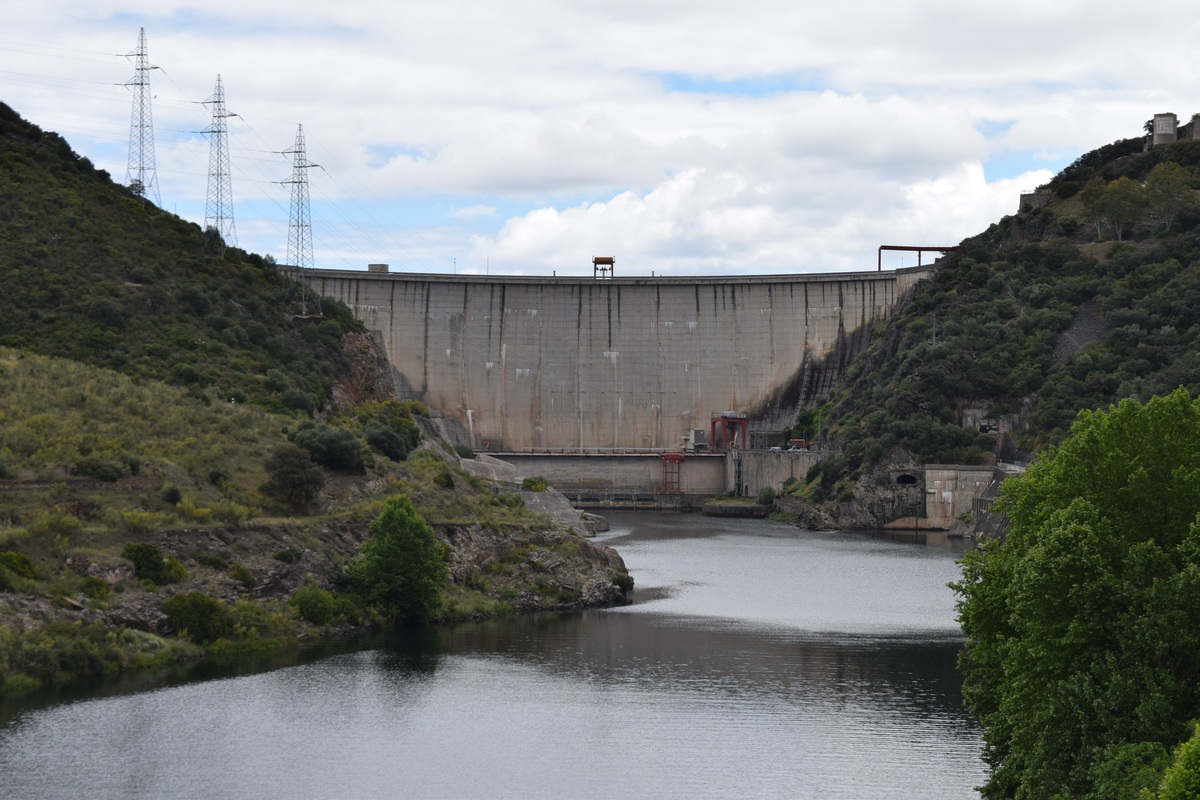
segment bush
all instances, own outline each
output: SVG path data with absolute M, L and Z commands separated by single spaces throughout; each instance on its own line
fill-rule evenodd
M 38 577 L 37 572 L 32 562 L 28 556 L 24 554 L 11 551 L 0 552 L 0 565 L 15 575 L 29 579 L 35 579 Z
M 321 465 L 329 468 L 352 473 L 362 473 L 364 469 L 362 449 L 358 439 L 351 431 L 343 428 L 335 428 L 321 423 L 313 424 L 306 424 L 292 436 L 292 443 L 308 451 L 314 461 Z
M 523 499 L 519 494 L 508 492 L 497 494 L 496 499 L 501 505 L 511 508 L 522 508 L 526 505 Z
M 93 577 L 85 578 L 82 585 L 82 591 L 87 597 L 98 600 L 104 600 L 111 596 L 112 590 L 108 583 L 101 578 Z
M 133 563 L 136 579 L 149 581 L 155 585 L 161 585 L 182 581 L 186 576 L 186 572 L 182 564 L 173 556 L 165 556 L 156 546 L 146 543 L 130 543 L 124 548 L 121 556 Z
M 523 479 L 522 484 L 522 489 L 526 491 L 537 492 L 545 492 L 549 486 L 547 479 L 542 476 L 531 476 Z
M 76 462 L 71 469 L 72 474 L 83 477 L 87 477 L 106 482 L 114 482 L 121 479 L 124 475 L 124 466 L 119 462 L 96 458 L 84 458 Z
M 303 556 L 303 549 L 293 546 L 275 553 L 273 557 L 276 560 L 288 564 L 294 564 L 299 562 Z
M 176 633 L 181 635 L 185 633 L 196 643 L 209 643 L 230 634 L 231 620 L 228 609 L 217 599 L 200 592 L 190 592 L 176 595 L 165 602 L 162 607 Z
M 228 574 L 242 586 L 247 591 L 251 590 L 257 585 L 257 580 L 253 572 L 249 567 L 242 563 L 238 562 L 231 565 L 229 569 Z
M 776 498 L 776 493 L 774 489 L 770 487 L 766 487 L 759 492 L 756 499 L 756 503 L 760 505 L 773 505 Z
M 462 444 L 456 444 L 453 448 L 456 454 L 461 458 L 471 460 L 476 458 L 476 453 L 470 446 Z
M 296 608 L 300 618 L 307 622 L 317 625 L 329 625 L 333 620 L 335 608 L 335 602 L 333 597 L 328 591 L 309 584 L 297 589 L 288 604 Z
M 367 423 L 365 437 L 368 444 L 393 461 L 404 461 L 412 447 L 407 439 L 394 431 L 382 422 L 373 421 Z

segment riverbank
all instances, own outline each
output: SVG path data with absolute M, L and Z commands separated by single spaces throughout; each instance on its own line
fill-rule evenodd
M 160 669 L 218 654 L 230 655 L 293 646 L 300 641 L 354 637 L 391 626 L 387 610 L 368 605 L 345 580 L 345 569 L 358 555 L 376 510 L 390 494 L 408 492 L 445 549 L 448 575 L 437 620 L 450 621 L 547 610 L 572 610 L 625 603 L 632 581 L 619 554 L 586 538 L 590 528 L 604 527 L 603 519 L 583 519 L 556 493 L 498 492 L 459 468 L 435 475 L 451 475 L 449 487 L 422 480 L 420 470 L 410 470 L 405 481 L 376 481 L 372 498 L 335 517 L 262 520 L 243 525 L 193 525 L 127 535 L 97 530 L 77 545 L 29 537 L 19 538 L 22 549 L 0 552 L 0 563 L 22 564 L 22 570 L 4 568 L 0 592 L 0 694 L 19 694 L 137 670 Z M 197 608 L 223 622 L 218 633 L 206 634 L 194 615 Z

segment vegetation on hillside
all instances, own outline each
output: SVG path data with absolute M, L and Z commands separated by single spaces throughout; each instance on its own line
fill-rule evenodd
M 322 303 L 322 318 L 302 318 L 297 286 L 284 278 L 269 259 L 224 246 L 214 234 L 154 206 L 112 182 L 109 175 L 73 152 L 63 138 L 25 122 L 10 108 L 0 103 L 0 286 L 0 345 L 110 368 L 130 376 L 182 385 L 194 395 L 240 403 L 251 402 L 274 411 L 310 413 L 328 403 L 334 380 L 351 366 L 342 348 L 342 334 L 362 329 L 344 305 L 331 301 Z
M 423 405 L 385 399 L 376 357 L 346 306 L 325 299 L 321 315 L 309 315 L 305 288 L 284 278 L 270 259 L 225 246 L 215 235 L 143 201 L 73 152 L 61 137 L 40 130 L 0 104 L 0 355 L 0 692 L 18 692 L 144 665 L 264 647 L 307 633 L 359 627 L 384 619 L 458 617 L 616 601 L 630 584 L 619 558 L 525 508 L 520 497 L 471 476 L 436 442 L 421 448 Z M 418 539 L 436 556 L 413 573 L 389 574 Z M 407 513 L 405 525 L 393 526 L 397 506 Z
M 984 408 L 989 418 L 1018 414 L 1017 446 L 1031 452 L 1062 440 L 1079 409 L 1101 409 L 1126 397 L 1144 400 L 1182 386 L 1200 393 L 1200 142 L 1182 142 L 1142 152 L 1142 139 L 1116 143 L 1083 156 L 1042 189 L 1053 202 L 1003 219 L 983 233 L 963 242 L 964 251 L 941 259 L 937 274 L 913 289 L 906 302 L 890 320 L 876 325 L 871 346 L 848 367 L 820 433 L 827 443 L 842 446 L 837 463 L 823 469 L 823 498 L 846 492 L 860 475 L 894 450 L 908 452 L 920 462 L 976 463 L 996 446 L 995 438 L 962 426 L 965 408 Z M 800 420 L 791 435 L 801 435 L 813 425 Z M 812 477 L 795 491 L 812 493 Z
M 1006 542 L 992 541 L 965 556 L 963 579 L 953 586 L 960 596 L 959 613 L 968 641 L 962 657 L 966 701 L 985 727 L 985 754 L 991 773 L 983 794 L 993 798 L 1136 798 L 1162 784 L 1162 797 L 1182 796 L 1179 786 L 1197 785 L 1195 742 L 1180 750 L 1171 769 L 1172 751 L 1189 737 L 1200 712 L 1200 494 L 1200 403 L 1182 389 L 1144 404 L 1126 399 L 1109 412 L 1083 412 L 1063 445 L 1048 451 L 1023 476 L 1003 483 L 1002 507 L 1009 520 Z
M 355 628 L 413 610 L 416 616 L 458 617 L 579 604 L 583 579 L 608 581 L 613 565 L 583 559 L 592 546 L 524 507 L 519 496 L 497 492 L 432 449 L 409 449 L 420 440 L 414 417 L 426 412 L 417 404 L 392 401 L 351 408 L 331 424 L 306 422 L 240 404 L 205 403 L 181 388 L 133 380 L 106 369 L 0 348 L 0 515 L 0 692 L 18 692 L 137 667 L 165 664 L 205 652 L 230 653 L 288 642 L 303 631 Z M 452 554 L 453 580 L 447 580 L 443 560 L 436 594 L 411 607 L 350 578 L 345 567 L 356 559 L 369 525 L 391 498 L 401 497 L 443 540 L 486 538 L 480 554 Z M 274 492 L 281 478 L 270 462 L 280 448 L 289 448 L 323 487 L 298 504 Z M 306 442 L 303 432 L 328 429 L 336 456 L 331 466 L 321 466 L 316 457 L 331 447 L 321 436 Z M 388 431 L 383 447 L 371 445 L 368 431 Z

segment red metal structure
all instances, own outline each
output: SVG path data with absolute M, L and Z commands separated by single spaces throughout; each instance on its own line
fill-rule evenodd
M 594 274 L 594 278 L 612 278 L 615 274 L 615 256 L 594 256 L 593 260 Z
M 962 246 L 937 247 L 931 246 L 905 246 L 881 245 L 878 250 L 877 267 L 877 271 L 882 271 L 882 253 L 884 250 L 893 251 L 914 251 L 918 253 L 918 266 L 921 266 L 921 256 L 924 251 L 938 252 L 941 253 L 962 251 Z
M 748 442 L 748 421 L 745 413 L 732 411 L 728 411 L 711 416 L 710 435 L 711 446 L 713 450 L 737 450 L 746 449 Z
M 684 457 L 682 453 L 664 453 L 660 459 L 663 466 L 663 480 L 661 494 L 682 494 L 681 474 Z

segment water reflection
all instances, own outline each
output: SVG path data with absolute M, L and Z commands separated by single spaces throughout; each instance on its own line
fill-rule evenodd
M 638 580 L 637 603 L 621 609 L 506 619 L 411 631 L 377 645 L 254 675 L 211 674 L 209 680 L 25 711 L 0 728 L 1 796 L 51 798 L 179 798 L 475 797 L 524 798 L 699 797 L 968 798 L 982 778 L 979 731 L 963 708 L 955 662 L 960 640 L 945 579 L 955 574 L 953 543 L 918 544 L 888 535 L 802 534 L 786 526 L 651 516 L 617 520 L 611 535 Z

